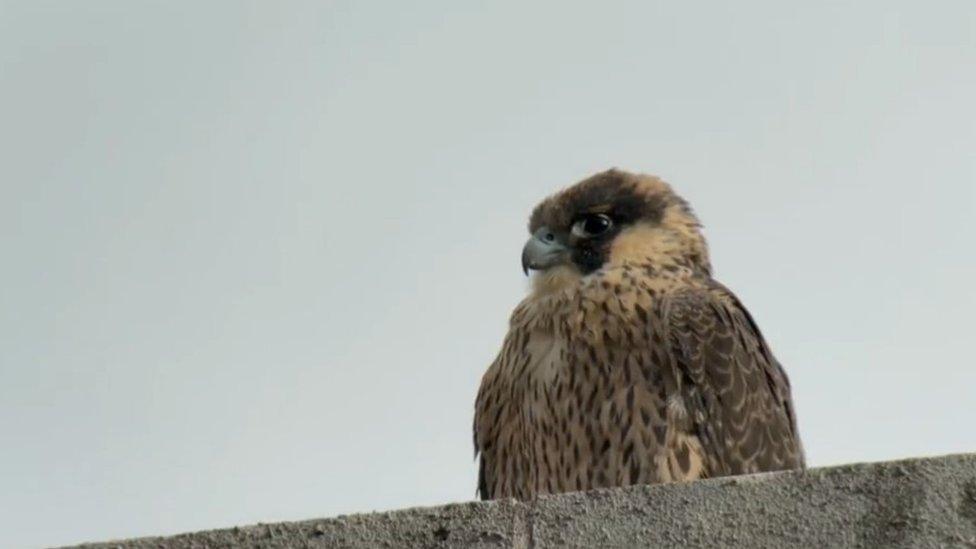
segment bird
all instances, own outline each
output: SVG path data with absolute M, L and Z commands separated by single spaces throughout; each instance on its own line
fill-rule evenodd
M 522 251 L 522 269 L 532 277 L 528 295 L 514 308 L 500 352 L 483 375 L 475 403 L 473 434 L 478 470 L 477 493 L 482 500 L 508 498 L 531 500 L 541 495 L 635 485 L 677 482 L 806 467 L 788 377 L 748 311 L 734 293 L 714 279 L 702 226 L 688 203 L 660 178 L 614 168 L 591 176 L 543 200 L 530 214 L 529 238 Z

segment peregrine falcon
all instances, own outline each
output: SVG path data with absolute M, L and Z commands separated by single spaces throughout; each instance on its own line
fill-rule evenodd
M 483 377 L 475 404 L 474 449 L 480 455 L 478 493 L 482 499 L 508 498 L 531 499 L 541 494 L 689 480 L 805 467 L 788 378 L 746 308 L 730 290 L 712 278 L 708 251 L 700 223 L 687 203 L 659 178 L 612 169 L 592 176 L 544 200 L 531 214 L 528 239 L 521 257 L 524 271 L 534 270 L 531 293 L 515 308 L 500 352 Z

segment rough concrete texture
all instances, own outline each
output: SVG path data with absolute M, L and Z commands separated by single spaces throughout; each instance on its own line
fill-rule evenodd
M 469 503 L 287 523 L 268 524 L 163 537 L 147 538 L 79 546 L 93 548 L 308 547 L 503 548 L 594 547 L 865 547 L 976 547 L 976 453 L 881 463 L 840 466 L 797 472 L 772 473 L 695 482 L 548 496 L 531 503 L 507 501 Z

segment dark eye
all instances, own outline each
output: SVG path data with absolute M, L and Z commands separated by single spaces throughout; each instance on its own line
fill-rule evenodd
M 597 236 L 606 232 L 613 226 L 613 222 L 611 218 L 604 214 L 587 214 L 578 219 L 573 225 L 571 229 L 572 234 L 581 238 L 587 238 Z

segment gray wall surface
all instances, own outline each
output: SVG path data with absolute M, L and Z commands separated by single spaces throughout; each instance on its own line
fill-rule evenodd
M 86 545 L 88 549 L 119 547 L 125 549 L 213 547 L 242 548 L 330 547 L 369 548 L 379 547 L 434 548 L 678 547 L 814 548 L 818 547 L 901 548 L 976 547 L 976 453 L 881 463 L 848 465 L 797 472 L 771 473 L 695 482 L 548 496 L 528 504 L 511 501 L 479 502 L 297 522 L 270 524 L 196 533 L 164 538 L 150 538 Z

